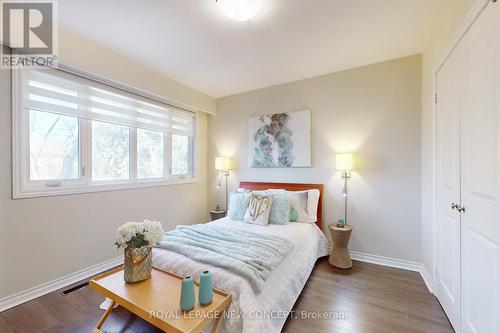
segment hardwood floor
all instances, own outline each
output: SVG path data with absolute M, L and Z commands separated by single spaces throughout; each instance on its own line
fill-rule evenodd
M 353 268 L 349 270 L 337 269 L 329 265 L 327 260 L 320 260 L 293 309 L 298 312 L 305 311 L 344 312 L 350 315 L 349 319 L 326 320 L 300 319 L 293 320 L 289 318 L 284 328 L 284 332 L 354 332 L 358 333 L 367 332 L 396 332 L 401 333 L 408 332 L 423 332 L 427 333 L 454 332 L 438 301 L 428 290 L 419 274 L 414 272 L 359 262 L 354 262 Z
M 359 262 L 355 262 L 351 270 L 342 270 L 331 267 L 326 259 L 320 259 L 317 264 L 310 278 L 294 308 L 294 317 L 289 317 L 282 332 L 336 332 L 340 333 L 391 332 L 403 333 L 407 332 L 444 333 L 453 331 L 440 305 L 434 296 L 429 293 L 423 281 L 418 273 Z M 103 313 L 98 307 L 104 298 L 88 287 L 84 287 L 66 295 L 56 292 L 44 296 L 19 306 L 0 313 L 0 333 L 27 333 L 92 332 L 92 328 Z M 161 332 L 120 307 L 114 310 L 104 327 L 105 332 L 114 333 L 144 333 Z M 330 316 L 330 319 L 312 319 L 317 315 Z M 310 318 L 300 318 L 307 313 Z

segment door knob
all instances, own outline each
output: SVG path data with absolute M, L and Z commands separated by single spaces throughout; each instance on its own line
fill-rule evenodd
M 451 207 L 452 210 L 460 208 L 459 207 L 459 205 L 454 203 L 453 204 L 452 202 Z
M 463 207 L 459 205 L 457 208 L 457 209 L 460 213 L 464 213 L 466 211 L 465 207 Z

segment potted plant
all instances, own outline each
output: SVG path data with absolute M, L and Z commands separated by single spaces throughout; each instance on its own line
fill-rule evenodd
M 117 234 L 117 238 L 115 244 L 118 248 L 124 248 L 124 256 L 125 260 L 124 271 L 124 278 L 126 283 L 136 283 L 147 279 L 151 276 L 152 266 L 152 247 L 160 242 L 164 233 L 161 223 L 157 221 L 150 221 L 146 220 L 142 222 L 130 222 L 126 223 L 119 228 Z

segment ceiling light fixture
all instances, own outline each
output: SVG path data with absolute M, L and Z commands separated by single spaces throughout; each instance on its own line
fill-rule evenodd
M 216 0 L 216 2 L 223 13 L 228 17 L 233 20 L 242 22 L 249 20 L 256 16 L 260 10 L 262 6 L 262 0 Z

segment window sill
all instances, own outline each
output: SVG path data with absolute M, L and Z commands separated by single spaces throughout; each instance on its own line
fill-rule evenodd
M 13 194 L 13 199 L 17 199 L 41 197 L 56 196 L 90 193 L 112 191 L 146 188 L 160 187 L 186 184 L 199 183 L 199 178 L 190 178 L 183 179 L 157 180 L 123 183 L 108 183 L 94 184 L 82 186 L 83 185 L 73 186 L 67 186 L 59 188 L 53 188 L 49 189 L 45 188 L 29 189 L 22 190 L 18 189 L 14 189 Z

